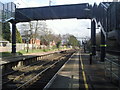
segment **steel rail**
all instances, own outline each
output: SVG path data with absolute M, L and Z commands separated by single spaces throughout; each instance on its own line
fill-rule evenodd
M 44 63 L 39 66 L 39 68 L 43 68 L 41 67 L 44 66 L 52 62 L 50 61 L 48 61 Z M 40 63 L 42 62 L 38 62 L 31 64 L 28 66 L 21 69 L 21 70 L 24 69 L 24 70 L 30 67 L 30 65 L 35 65 Z M 3 82 L 2 85 L 4 85 L 12 81 L 13 80 L 15 79 L 11 79 L 11 80 L 6 81 L 8 82 Z M 61 56 L 54 58 L 52 61 L 56 60 L 58 58 L 63 57 Z M 30 72 L 25 72 L 27 73 L 23 73 L 19 75 L 19 76 L 24 74 L 25 75 Z M 19 70 L 16 71 L 12 73 L 15 73 L 19 71 Z
M 22 85 L 20 86 L 16 89 L 14 90 L 21 90 L 19 89 L 27 87 L 34 82 L 39 79 L 42 74 L 54 66 L 56 65 L 54 64 L 56 64 L 62 60 L 61 58 L 60 60 L 59 60 L 55 62 L 51 65 L 43 70 L 31 79 Z
M 7 73 L 4 75 L 2 75 L 2 78 L 8 75 L 18 72 L 20 70 L 24 70 L 30 67 L 31 66 L 42 63 L 39 61 L 37 62 L 36 62 L 25 67 L 21 68 L 18 70 Z M 45 65 L 51 62 L 52 61 L 57 60 L 55 59 L 59 58 L 63 56 L 58 56 L 60 57 L 57 57 L 50 61 L 45 60 L 43 60 L 48 62 L 46 62 L 41 64 L 40 67 L 40 68 Z M 2 83 L 2 85 L 4 85 L 12 81 L 14 79 L 10 79 L 12 80 L 9 80 L 5 82 Z M 48 55 L 44 55 L 47 56 L 52 54 L 46 54 Z M 18 76 L 22 75 L 23 73 L 21 74 Z M 27 74 L 27 72 L 25 73 L 24 74 Z M 44 57 L 44 56 L 43 55 L 43 57 Z
M 58 53 L 56 52 L 52 53 L 39 56 L 37 57 L 42 57 L 39 59 L 44 58 L 46 58 L 44 57 L 54 54 Z M 13 72 L 9 72 L 2 75 L 3 78 L 5 76 L 11 74 L 15 72 L 18 72 L 16 71 L 11 71 Z M 30 64 L 23 68 L 26 68 L 31 65 L 33 65 L 39 63 L 41 63 L 36 61 L 35 63 Z M 36 58 L 36 56 L 34 57 L 27 58 L 27 55 L 25 58 L 23 55 L 23 60 L 27 59 Z M 0 66 L 2 66 L 6 64 L 1 64 Z M 16 58 L 18 57 L 13 57 Z M 19 61 L 21 61 L 20 59 Z
M 58 73 L 63 69 L 70 59 L 75 53 L 74 52 L 71 56 L 64 64 L 57 72 L 50 80 L 43 89 L 44 90 L 48 90 L 46 89 L 50 87 L 57 76 Z
M 4 85 L 10 82 L 11 81 L 15 79 L 11 79 L 11 80 L 6 81 L 8 82 L 3 82 L 2 85 Z M 46 62 L 40 65 L 40 67 L 41 67 L 50 62 L 51 61 L 47 62 Z M 28 66 L 23 68 L 21 68 L 25 70 L 26 69 L 30 67 L 30 65 Z M 24 75 L 28 73 L 28 72 L 24 73 L 23 73 L 19 75 L 19 76 L 23 74 L 24 74 Z M 30 64 L 32 65 L 39 64 L 37 63 L 33 63 L 35 64 Z M 13 73 L 15 73 L 19 71 L 19 70 L 15 71 Z M 12 72 L 10 73 L 12 74 Z M 39 61 L 39 63 L 40 63 L 40 62 Z M 5 76 L 6 76 L 6 75 L 5 74 Z M 2 75 L 2 77 L 3 77 L 3 76 Z

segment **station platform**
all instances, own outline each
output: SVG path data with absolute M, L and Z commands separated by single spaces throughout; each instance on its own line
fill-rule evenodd
M 56 77 L 49 87 L 48 86 L 48 90 L 60 88 L 63 89 L 73 89 L 80 90 L 78 89 L 87 90 L 99 90 L 97 89 L 104 90 L 104 89 L 111 90 L 119 90 L 119 88 L 112 83 L 105 77 L 104 64 L 105 63 L 98 62 L 100 61 L 94 59 L 91 66 L 89 63 L 89 54 L 85 53 L 82 52 L 84 51 L 79 51 L 81 52 L 78 52 L 72 55 L 72 56 L 66 63 L 58 73 L 56 76 Z
M 76 54 L 73 54 L 71 58 L 69 60 L 63 67 L 57 75 L 56 79 L 54 81 L 50 87 L 51 88 L 66 88 L 64 89 L 69 88 L 79 88 L 79 62 L 78 55 L 79 57 L 78 53 L 74 53 Z
M 45 55 L 57 52 L 60 52 L 58 51 L 48 51 L 50 52 L 45 52 L 33 53 L 29 54 L 28 52 L 28 54 L 20 55 L 16 56 L 18 55 L 9 57 L 4 57 L 0 58 L 0 65 L 14 62 L 21 60 L 23 60 L 34 57 L 38 56 Z

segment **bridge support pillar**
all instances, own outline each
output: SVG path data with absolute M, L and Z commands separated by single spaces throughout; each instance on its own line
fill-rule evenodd
M 101 52 L 100 57 L 100 61 L 103 62 L 104 62 L 106 51 L 106 45 L 105 40 L 105 36 L 102 30 L 101 31 L 101 39 L 100 52 Z
M 94 19 L 92 20 L 91 21 L 91 46 L 92 44 L 91 49 L 92 55 L 96 55 L 96 24 Z
M 12 53 L 16 53 L 16 22 L 14 20 L 12 23 Z

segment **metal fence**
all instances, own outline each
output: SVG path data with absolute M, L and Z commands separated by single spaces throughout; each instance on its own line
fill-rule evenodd
M 3 47 L 4 46 L 0 46 L 0 52 L 11 52 L 12 48 L 12 44 L 11 43 L 7 43 L 7 45 Z M 19 43 L 17 43 L 16 46 L 16 50 L 18 51 L 22 50 L 26 50 L 27 48 L 27 44 Z M 29 44 L 29 49 L 32 49 L 32 44 Z M 36 47 L 37 47 L 37 46 L 36 45 Z
M 12 2 L 4 4 L 0 2 L 0 22 L 5 22 L 11 20 L 9 19 L 14 19 L 15 17 L 15 11 L 16 5 Z
M 3 14 L 2 16 L 3 12 L 3 3 L 0 2 L 0 22 L 2 22 L 2 18 Z
M 119 62 L 120 57 L 113 57 L 111 58 L 107 59 L 109 58 L 105 58 L 105 76 L 109 78 L 111 82 L 112 82 L 119 86 L 120 88 L 120 60 Z

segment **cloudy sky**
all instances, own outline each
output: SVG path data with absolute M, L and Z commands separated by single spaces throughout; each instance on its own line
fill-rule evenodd
M 60 20 L 48 20 L 46 21 L 48 25 L 48 27 L 52 28 L 53 31 L 58 34 L 64 34 L 69 33 L 75 35 L 77 37 L 86 37 L 86 36 L 90 37 L 90 29 L 86 29 L 89 28 L 91 26 L 90 21 L 91 20 L 86 20 L 82 19 L 84 20 L 76 19 L 62 19 Z M 105 2 L 109 1 L 113 1 L 114 0 L 4 0 L 0 1 L 3 3 L 14 2 L 17 6 L 18 8 L 31 7 L 47 6 L 50 4 L 50 1 L 51 1 L 51 5 L 56 5 L 71 4 L 86 3 L 94 4 L 92 3 L 96 2 L 98 5 L 101 2 L 105 1 Z

